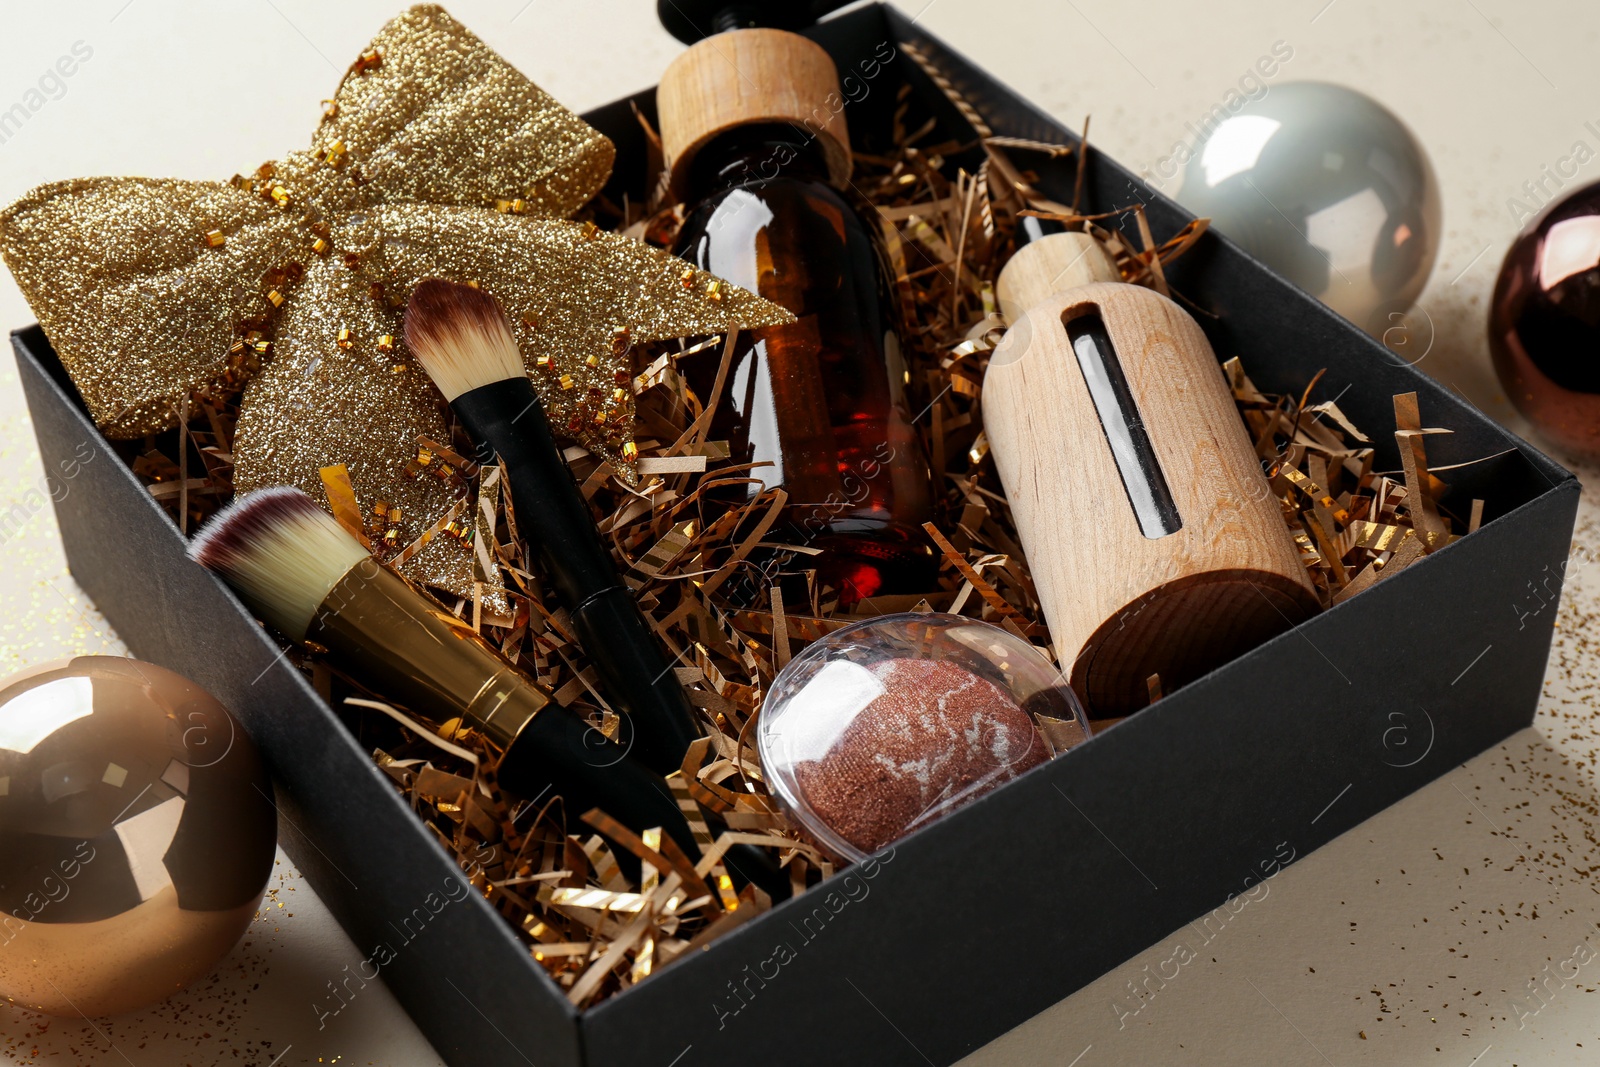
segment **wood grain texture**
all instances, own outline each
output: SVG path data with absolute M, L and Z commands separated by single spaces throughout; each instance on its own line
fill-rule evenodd
M 834 184 L 843 186 L 851 171 L 850 143 L 837 69 L 829 55 L 817 44 L 794 33 L 772 29 L 744 29 L 715 34 L 684 51 L 665 71 L 657 91 L 658 121 L 673 194 L 681 195 L 688 169 L 696 151 L 720 134 L 744 124 L 773 122 L 793 123 L 815 136 L 822 146 Z
M 1197 324 L 1176 305 L 1153 291 L 1120 283 L 1094 283 L 1048 297 L 1016 320 L 989 365 L 982 394 L 985 426 L 1059 658 L 1094 716 L 1123 715 L 1148 703 L 1148 675 L 1158 673 L 1167 694 L 1316 611 L 1317 601 L 1209 345 Z M 1098 310 L 1183 523 L 1176 532 L 1154 539 L 1143 537 L 1068 336 L 1066 320 Z
M 1118 269 L 1103 245 L 1089 234 L 1078 232 L 1065 232 L 1048 235 L 1023 246 L 1009 260 L 996 281 L 995 292 L 1002 313 L 1009 322 L 1015 322 L 1028 310 L 1055 294 L 1095 282 L 1118 282 L 1122 280 Z

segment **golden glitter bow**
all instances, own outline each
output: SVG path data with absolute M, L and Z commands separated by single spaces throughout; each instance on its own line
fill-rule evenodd
M 347 72 L 308 149 L 227 183 L 133 178 L 78 179 L 41 186 L 0 214 L 0 250 L 93 416 L 109 437 L 136 437 L 175 426 L 183 398 L 261 361 L 244 395 L 234 443 L 235 490 L 290 483 L 323 500 L 322 467 L 344 463 L 361 503 L 386 502 L 399 512 L 398 543 L 412 543 L 470 492 L 432 477 L 407 477 L 420 437 L 448 440 L 440 399 L 425 375 L 409 366 L 401 330 L 404 301 L 419 280 L 432 274 L 480 284 L 506 307 L 553 424 L 631 478 L 632 401 L 624 340 L 665 339 L 790 321 L 788 312 L 636 241 L 564 220 L 605 184 L 615 155 L 611 142 L 544 93 L 441 8 L 422 4 L 391 21 Z M 461 595 L 474 591 L 472 553 L 448 538 L 435 538 L 404 566 L 413 577 Z

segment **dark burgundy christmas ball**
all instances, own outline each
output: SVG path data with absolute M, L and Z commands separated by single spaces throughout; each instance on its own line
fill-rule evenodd
M 1517 408 L 1532 422 L 1541 436 L 1565 451 L 1584 458 L 1600 458 L 1600 182 L 1574 191 L 1530 223 L 1508 251 L 1496 283 L 1490 314 L 1489 337 L 1493 360 L 1502 385 Z

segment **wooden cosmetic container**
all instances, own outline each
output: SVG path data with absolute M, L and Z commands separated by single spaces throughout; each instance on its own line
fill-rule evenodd
M 1124 283 L 1106 251 L 1086 233 L 1055 233 L 1020 248 L 998 280 L 997 294 L 1010 327 L 987 368 L 982 399 L 985 429 L 1020 532 L 1058 657 L 1094 717 L 1125 715 L 1288 629 L 1317 610 L 1318 603 L 1211 348 L 1197 323 L 1177 305 L 1152 290 Z

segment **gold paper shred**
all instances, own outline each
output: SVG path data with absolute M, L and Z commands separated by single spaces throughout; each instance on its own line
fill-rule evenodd
M 542 961 L 547 958 L 564 956 L 577 957 L 588 957 L 594 952 L 594 945 L 589 942 L 558 942 L 554 943 L 542 943 L 532 950 L 536 960 Z
M 899 49 L 913 60 L 957 109 L 979 138 L 990 140 L 994 139 L 993 132 L 980 113 L 959 91 L 942 69 L 924 54 L 918 46 L 908 41 L 901 41 L 898 45 Z
M 985 141 L 986 145 L 997 147 L 1005 147 L 1022 149 L 1043 154 L 1050 158 L 1054 158 L 1071 155 L 1074 150 L 1072 146 L 1007 136 L 988 136 Z
M 661 874 L 676 872 L 676 877 L 701 888 L 705 888 L 700 872 L 690 865 L 680 850 L 675 849 L 678 858 L 676 862 L 660 850 L 661 837 L 656 836 L 656 845 L 648 844 L 642 835 L 635 833 L 598 809 L 593 809 L 582 816 L 583 821 L 617 844 L 635 855 L 645 864 L 652 867 Z
M 720 362 L 712 387 L 700 415 L 687 427 L 671 447 L 667 449 L 665 455 L 695 454 L 709 427 L 724 388 L 737 341 L 737 332 L 731 331 L 726 335 Z
M 1325 416 L 1331 419 L 1350 437 L 1364 444 L 1370 443 L 1370 438 L 1360 431 L 1344 413 L 1335 401 L 1328 401 L 1323 403 L 1312 405 L 1306 409 L 1307 413 L 1316 416 Z
M 653 577 L 670 567 L 681 557 L 693 541 L 697 527 L 696 521 L 691 519 L 678 523 L 633 564 L 634 569 Z
M 731 576 L 734 570 L 765 536 L 780 516 L 788 500 L 788 494 L 781 488 L 762 494 L 762 499 L 769 501 L 768 509 L 751 532 L 738 545 L 728 559 L 716 573 L 701 586 L 702 595 L 711 595 Z
M 712 843 L 713 838 L 700 807 L 692 794 L 689 780 L 681 775 L 676 775 L 668 780 L 680 808 L 689 824 L 691 832 L 700 848 L 704 849 Z
M 601 886 L 615 891 L 625 884 L 618 865 L 609 847 L 599 835 L 595 835 L 583 844 L 582 848 Z
M 724 911 L 730 913 L 739 910 L 739 896 L 734 891 L 733 882 L 724 865 L 719 862 L 711 866 L 712 878 L 718 893 L 720 902 Z
M 476 770 L 479 764 L 479 758 L 477 754 L 464 747 L 456 745 L 439 737 L 402 712 L 383 702 L 348 696 L 343 703 L 351 706 L 366 708 L 379 712 L 410 730 L 420 739 L 464 761 Z
M 1035 720 L 1041 734 L 1051 751 L 1052 755 L 1059 755 L 1084 741 L 1079 723 L 1075 720 L 1064 720 L 1037 713 Z
M 361 510 L 357 502 L 348 469 L 343 463 L 321 468 L 320 473 L 331 513 L 338 523 L 370 550 L 372 545 L 366 534 Z
M 640 893 L 647 897 L 655 891 L 659 884 L 660 870 L 652 864 L 646 864 L 643 869 Z M 655 852 L 660 852 L 662 837 L 662 830 L 658 827 L 643 830 L 638 837 L 643 848 Z
M 728 832 L 719 836 L 713 846 L 696 865 L 696 871 L 703 875 L 710 872 L 713 867 L 721 861 L 727 850 L 736 844 L 744 844 L 775 847 L 798 852 L 817 862 L 823 862 L 823 858 L 816 848 L 799 840 L 764 834 L 737 832 Z
M 970 398 L 977 398 L 981 392 L 981 387 L 977 381 L 963 374 L 951 374 L 950 379 L 951 388 L 959 395 Z
M 955 548 L 933 523 L 925 523 L 924 528 L 944 556 L 1001 616 L 1014 621 L 1023 620 L 1019 613 L 1001 596 Z
M 799 615 L 786 613 L 785 622 L 792 639 L 809 643 L 818 639 L 824 635 L 860 621 L 849 617 L 834 617 L 826 618 L 803 614 Z M 767 612 L 735 612 L 734 617 L 745 632 L 770 635 L 772 623 L 771 615 Z
M 153 498 L 161 500 L 179 496 L 185 493 L 202 492 L 221 492 L 205 478 L 187 478 L 166 483 L 151 484 L 146 488 Z
M 682 878 L 685 890 L 692 898 L 712 901 L 711 887 L 695 873 L 693 863 L 677 842 L 669 835 L 664 836 L 658 833 L 656 842 L 652 842 L 649 833 L 642 835 L 646 847 L 655 847 L 668 861 L 673 871 Z M 706 829 L 702 816 L 700 820 L 700 829 Z M 705 849 L 713 842 L 708 841 L 700 846 Z M 696 839 L 699 844 L 699 833 Z
M 893 222 L 903 222 L 912 216 L 927 217 L 946 213 L 959 205 L 957 197 L 948 197 L 937 201 L 930 201 L 879 209 L 877 215 L 882 220 Z
M 771 632 L 775 663 L 780 670 L 786 666 L 790 659 L 789 637 L 780 583 L 771 583 L 770 594 L 772 622 Z
M 638 464 L 638 471 L 641 476 L 705 472 L 707 464 L 707 457 L 703 455 L 654 458 L 642 458 Z
M 1356 520 L 1348 530 L 1350 545 L 1345 550 L 1346 554 L 1351 548 L 1368 549 L 1375 554 L 1393 551 L 1404 537 L 1410 534 L 1411 530 L 1407 527 L 1364 520 Z
M 402 567 L 419 553 L 429 542 L 442 533 L 449 524 L 459 518 L 466 510 L 470 502 L 469 498 L 464 496 L 457 501 L 445 514 L 441 516 L 414 541 L 403 549 L 392 559 L 391 564 L 397 568 Z
M 472 792 L 476 786 L 472 779 L 440 770 L 430 765 L 424 765 L 417 770 L 412 785 L 412 791 L 414 795 L 429 799 L 456 798 Z
M 1397 430 L 1395 436 L 1400 452 L 1409 500 L 1415 501 L 1413 521 L 1418 531 L 1424 551 L 1431 551 L 1448 543 L 1448 532 L 1429 493 L 1423 490 L 1431 485 L 1423 443 L 1424 436 L 1450 431 L 1422 428 L 1417 396 L 1414 392 L 1395 396 L 1394 403 Z
M 1423 538 L 1414 534 L 1405 538 L 1381 568 L 1380 578 L 1388 578 L 1413 563 L 1429 550 L 1425 545 Z
M 1342 563 L 1342 553 L 1338 550 L 1336 538 L 1332 531 L 1335 525 L 1331 512 L 1319 504 L 1308 514 L 1310 530 L 1321 552 L 1322 560 L 1335 584 L 1342 587 L 1349 579 Z
M 991 351 L 996 345 L 986 337 L 966 339 L 952 348 L 951 353 L 952 357 L 959 359 L 973 354 Z M 969 383 L 973 391 L 967 395 L 977 395 L 976 383 Z
M 1133 210 L 1141 240 L 1145 247 L 1146 255 L 1140 259 L 1147 265 L 1153 276 L 1153 288 L 1164 296 L 1171 297 L 1171 291 L 1167 284 L 1160 256 L 1156 254 L 1156 248 L 1152 232 L 1142 204 L 1136 204 Z
M 646 935 L 652 916 L 647 912 L 640 915 L 621 932 L 601 956 L 588 969 L 569 991 L 569 1000 L 575 1004 L 582 1004 L 604 979 L 610 971 L 624 961 L 627 952 Z M 674 873 L 657 893 L 669 892 L 677 888 L 678 876 Z
M 656 946 L 655 938 L 647 933 L 644 937 L 641 945 L 634 958 L 630 973 L 630 980 L 636 983 L 651 975 L 655 962 Z
M 476 476 L 478 469 L 477 464 L 448 447 L 424 435 L 419 435 L 416 439 L 418 450 L 418 460 L 425 466 L 437 459 L 448 465 L 465 476 Z

